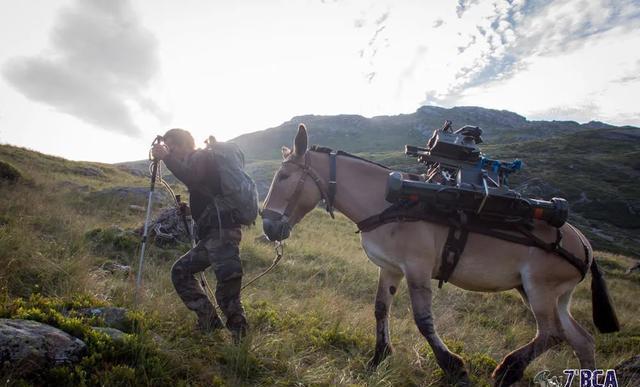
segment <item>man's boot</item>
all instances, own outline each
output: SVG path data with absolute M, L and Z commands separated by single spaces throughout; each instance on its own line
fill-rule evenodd
M 244 337 L 246 337 L 248 329 L 248 324 L 244 315 L 242 314 L 235 314 L 228 318 L 226 325 L 230 332 L 232 336 L 232 340 L 235 345 L 239 344 Z
M 242 338 L 246 336 L 248 326 L 243 306 L 240 300 L 241 277 L 217 283 L 216 294 L 216 298 L 221 309 L 227 319 L 226 326 L 231 332 L 234 344 L 238 344 Z
M 219 329 L 221 329 L 225 326 L 222 321 L 219 317 L 214 309 L 209 310 L 201 311 L 195 311 L 198 317 L 198 321 L 197 325 L 199 330 L 204 333 L 209 333 Z

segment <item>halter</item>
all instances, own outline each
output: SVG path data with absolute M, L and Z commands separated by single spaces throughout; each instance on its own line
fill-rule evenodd
M 293 193 L 287 201 L 287 205 L 283 213 L 268 209 L 263 209 L 261 212 L 262 217 L 278 221 L 282 220 L 288 223 L 289 217 L 297 205 L 298 200 L 304 186 L 307 176 L 311 177 L 320 192 L 321 198 L 326 204 L 326 210 L 332 218 L 335 218 L 334 213 L 334 203 L 336 192 L 336 160 L 337 152 L 333 151 L 329 153 L 330 171 L 330 175 L 327 189 L 325 190 L 322 183 L 322 179 L 316 171 L 311 167 L 310 162 L 309 151 L 304 154 L 304 164 L 293 161 L 293 159 L 283 160 L 282 165 L 284 166 L 288 164 L 294 165 L 303 171 Z

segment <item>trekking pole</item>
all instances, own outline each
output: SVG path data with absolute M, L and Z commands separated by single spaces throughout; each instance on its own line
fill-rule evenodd
M 155 159 L 151 157 L 152 164 L 151 165 L 151 178 L 150 187 L 147 205 L 146 215 L 143 232 L 139 263 L 136 281 L 135 305 L 138 305 L 139 299 L 139 295 L 141 284 L 145 250 L 148 237 L 148 229 L 152 206 L 152 203 L 158 169 L 159 160 Z M 159 144 L 162 140 L 162 136 L 157 136 L 151 145 Z

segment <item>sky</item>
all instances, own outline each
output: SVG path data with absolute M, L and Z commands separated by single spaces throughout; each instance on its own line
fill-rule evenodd
M 570 0 L 561 1 L 403 0 L 246 0 L 228 1 L 182 0 L 0 0 L 0 141 L 75 160 L 118 162 L 145 158 L 153 137 L 175 127 L 189 129 L 199 145 L 210 133 L 223 140 L 281 124 L 295 116 L 307 114 L 360 114 L 366 117 L 410 113 L 423 105 L 451 106 L 476 106 L 513 111 L 531 119 L 602 121 L 618 125 L 640 125 L 640 1 Z

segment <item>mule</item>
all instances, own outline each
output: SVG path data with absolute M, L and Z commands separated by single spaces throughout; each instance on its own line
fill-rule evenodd
M 595 345 L 593 336 L 573 318 L 569 309 L 573 290 L 584 277 L 576 268 L 558 255 L 539 248 L 515 243 L 472 232 L 468 236 L 466 247 L 448 282 L 465 290 L 491 292 L 517 289 L 525 303 L 534 314 L 538 332 L 530 342 L 508 354 L 492 373 L 496 386 L 508 386 L 522 378 L 525 369 L 532 360 L 556 344 L 565 341 L 572 347 L 579 360 L 581 368 L 595 369 Z M 389 206 L 384 197 L 389 169 L 382 165 L 342 152 L 332 159 L 331 155 L 316 148 L 308 149 L 308 132 L 302 123 L 295 137 L 293 149 L 282 147 L 282 165 L 275 175 L 262 209 L 264 234 L 271 240 L 278 241 L 286 239 L 295 225 L 323 199 L 331 199 L 330 213 L 333 207 L 355 223 L 379 213 Z M 450 350 L 436 332 L 432 311 L 432 281 L 441 264 L 440 255 L 449 230 L 447 226 L 423 221 L 413 222 L 396 221 L 360 234 L 362 246 L 369 259 L 380 268 L 374 312 L 376 323 L 376 343 L 373 356 L 367 365 L 374 369 L 391 351 L 388 314 L 392 299 L 402 278 L 406 277 L 415 323 L 432 349 L 438 364 L 449 377 L 462 385 L 470 385 L 467 371 L 461 357 Z M 562 246 L 576 256 L 581 258 L 592 271 L 592 298 L 594 323 L 601 332 L 612 332 L 620 328 L 603 279 L 593 257 L 591 245 L 581 232 L 567 223 L 559 229 L 563 235 Z M 537 220 L 534 233 L 545 240 L 554 240 L 557 229 Z M 330 176 L 332 169 L 336 176 Z

